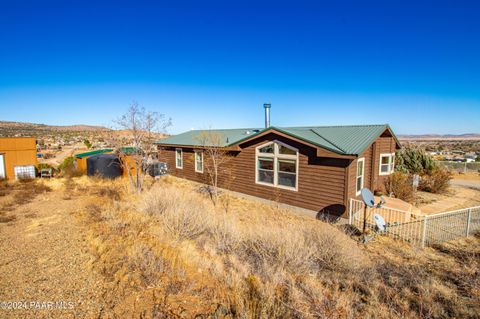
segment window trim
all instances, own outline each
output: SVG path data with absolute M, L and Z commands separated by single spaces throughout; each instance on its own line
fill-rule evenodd
M 382 153 L 380 154 L 379 165 L 379 174 L 380 176 L 384 176 L 389 175 L 394 172 L 394 161 L 395 153 Z M 388 171 L 386 172 L 382 172 L 382 165 L 388 165 Z M 385 158 L 383 157 L 388 157 L 388 164 L 382 164 L 382 158 Z
M 357 159 L 357 160 L 355 168 L 355 184 L 356 194 L 357 196 L 361 194 L 361 189 L 365 188 L 364 187 L 365 175 L 365 158 L 364 157 Z M 362 173 L 361 178 L 362 176 L 362 181 L 360 190 L 357 190 L 357 181 L 359 177 L 358 174 L 358 166 L 359 162 L 362 162 Z
M 195 150 L 194 153 L 194 160 L 195 172 L 198 173 L 204 173 L 204 158 L 203 151 L 199 150 Z M 201 156 L 201 165 L 202 169 L 200 170 L 198 170 L 197 165 L 197 154 L 200 154 Z
M 283 142 L 276 140 L 272 140 L 274 141 L 269 141 L 256 147 L 255 154 L 255 183 L 260 185 L 272 187 L 294 191 L 298 191 L 299 169 L 299 151 L 298 149 Z M 295 187 L 291 187 L 283 185 L 278 185 L 278 177 L 279 167 L 278 160 L 280 159 L 291 160 L 295 160 L 296 171 L 295 174 Z M 273 158 L 273 182 L 272 184 L 259 181 L 259 176 L 258 172 L 259 168 L 259 158 Z M 296 152 L 296 155 L 288 154 L 279 154 L 279 145 L 286 147 Z M 259 150 L 270 144 L 274 144 L 274 153 L 260 153 Z
M 391 156 L 390 171 L 390 173 L 394 173 L 395 169 L 395 161 L 396 153 L 392 153 Z
M 175 151 L 175 167 L 178 169 L 183 169 L 183 152 L 182 148 L 176 148 Z M 178 151 L 180 151 L 180 160 L 181 164 L 179 167 L 178 163 L 178 160 L 177 155 L 178 155 Z

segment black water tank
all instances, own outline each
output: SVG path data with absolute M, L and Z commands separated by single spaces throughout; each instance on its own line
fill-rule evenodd
M 109 178 L 115 178 L 121 176 L 122 174 L 121 164 L 117 156 L 106 154 L 100 154 L 87 158 L 87 176 L 99 176 Z

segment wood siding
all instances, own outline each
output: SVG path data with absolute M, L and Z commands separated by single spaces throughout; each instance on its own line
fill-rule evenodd
M 32 165 L 37 166 L 36 147 L 36 142 L 35 138 L 31 137 L 17 137 L 13 138 L 0 138 L 0 154 L 4 154 L 6 179 L 15 179 L 14 168 L 15 166 Z
M 355 193 L 357 160 L 336 158 L 318 157 L 316 149 L 283 136 L 271 133 L 240 145 L 241 151 L 230 153 L 231 157 L 219 176 L 219 186 L 231 190 L 319 212 L 328 212 L 348 219 L 348 199 L 357 197 Z M 291 190 L 256 184 L 256 147 L 273 140 L 277 140 L 295 148 L 299 149 L 298 178 L 298 191 Z M 381 135 L 359 156 L 365 158 L 365 168 L 364 187 L 368 187 L 374 190 L 382 184 L 385 176 L 378 176 L 380 153 L 395 153 L 396 143 L 392 136 Z M 175 163 L 175 147 L 159 147 L 159 160 L 167 163 L 169 172 L 172 175 L 202 183 L 209 183 L 207 169 L 208 156 L 204 156 L 205 165 L 204 173 L 195 173 L 194 148 L 182 148 L 183 154 L 183 169 L 177 169 Z
M 225 169 L 219 177 L 219 186 L 235 191 L 279 202 L 312 210 L 319 212 L 323 209 L 344 213 L 346 206 L 346 170 L 349 160 L 332 158 L 317 157 L 315 149 L 274 134 L 269 134 L 242 145 L 242 150 L 238 152 L 232 152 L 230 161 L 224 165 Z M 257 146 L 273 140 L 277 140 L 299 149 L 298 178 L 298 191 L 290 190 L 257 184 L 255 178 L 256 161 L 255 154 Z M 176 169 L 175 164 L 175 148 L 170 147 L 159 150 L 159 160 L 168 163 L 169 173 L 175 176 L 203 183 L 208 183 L 208 171 L 204 168 L 204 173 L 196 173 L 194 167 L 194 150 L 190 148 L 182 148 L 183 154 L 183 169 Z M 208 160 L 206 155 L 204 161 Z
M 365 158 L 365 167 L 364 186 L 374 191 L 377 190 L 382 190 L 384 182 L 388 175 L 379 175 L 380 154 L 385 153 L 394 153 L 396 150 L 396 144 L 394 139 L 392 136 L 382 135 L 375 140 L 358 158 Z M 349 174 L 348 191 L 349 197 L 358 199 L 361 197 L 356 195 L 356 167 L 358 159 L 356 159 L 349 165 Z

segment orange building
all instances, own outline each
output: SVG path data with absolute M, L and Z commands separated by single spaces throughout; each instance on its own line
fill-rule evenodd
M 0 179 L 6 179 L 35 178 L 37 162 L 36 139 L 33 137 L 7 137 L 3 138 L 0 138 Z

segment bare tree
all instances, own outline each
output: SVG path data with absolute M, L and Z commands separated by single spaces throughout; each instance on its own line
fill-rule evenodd
M 143 184 L 149 159 L 156 153 L 156 147 L 154 143 L 157 137 L 157 133 L 164 132 L 167 127 L 171 125 L 171 118 L 167 119 L 164 114 L 148 111 L 143 107 L 139 106 L 137 102 L 133 102 L 124 115 L 114 121 L 120 129 L 124 130 L 128 133 L 130 141 L 130 148 L 125 148 L 124 145 L 116 145 L 117 150 L 123 169 L 127 171 L 132 187 L 136 192 L 141 192 L 143 188 Z
M 209 191 L 212 200 L 215 206 L 218 198 L 218 191 L 219 177 L 221 173 L 228 177 L 229 175 L 224 164 L 230 160 L 229 150 L 225 147 L 226 141 L 225 137 L 223 135 L 211 130 L 205 130 L 200 133 L 198 137 L 199 142 L 202 146 L 205 157 L 204 165 L 207 175 L 208 181 L 212 187 Z

